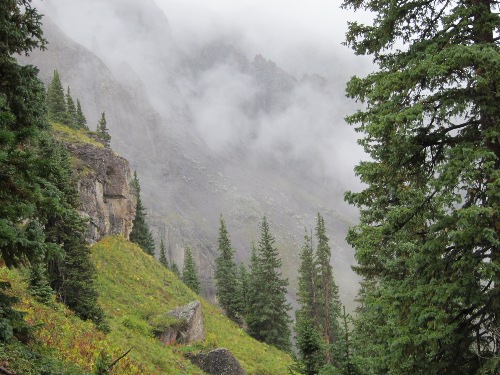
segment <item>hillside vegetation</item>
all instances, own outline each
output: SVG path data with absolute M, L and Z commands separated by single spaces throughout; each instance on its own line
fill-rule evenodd
M 55 302 L 50 307 L 37 303 L 26 293 L 23 271 L 0 269 L 0 279 L 13 283 L 12 293 L 22 297 L 18 309 L 25 311 L 27 321 L 36 326 L 35 333 L 36 340 L 29 344 L 31 352 L 18 342 L 0 350 L 0 364 L 18 373 L 27 374 L 53 373 L 59 365 L 61 373 L 79 374 L 93 371 L 97 362 L 110 362 L 131 348 L 131 352 L 116 365 L 111 373 L 118 374 L 203 374 L 201 370 L 194 366 L 182 355 L 187 352 L 220 347 L 229 348 L 249 374 L 287 374 L 287 366 L 291 361 L 287 355 L 274 348 L 253 340 L 241 329 L 222 314 L 221 310 L 207 302 L 187 288 L 176 276 L 135 245 L 120 237 L 107 237 L 92 247 L 92 259 L 98 271 L 97 287 L 100 294 L 100 302 L 108 318 L 111 331 L 107 336 L 96 330 L 92 324 L 82 321 L 62 305 Z M 162 316 L 169 310 L 195 300 L 202 302 L 207 341 L 191 346 L 165 346 L 154 337 L 153 330 L 171 322 Z M 50 372 L 43 372 L 41 362 L 51 362 Z

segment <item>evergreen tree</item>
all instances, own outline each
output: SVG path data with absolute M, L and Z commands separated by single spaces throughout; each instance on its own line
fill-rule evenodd
M 244 317 L 246 316 L 250 303 L 251 285 L 251 276 L 248 272 L 246 266 L 242 263 L 238 267 L 237 286 L 237 295 L 236 299 L 238 303 L 237 308 L 237 312 L 239 316 Z
M 289 324 L 291 320 L 288 315 L 288 311 L 292 308 L 286 301 L 286 288 L 288 284 L 287 280 L 281 278 L 281 262 L 278 251 L 274 245 L 275 240 L 269 230 L 269 226 L 265 217 L 263 219 L 261 236 L 254 266 L 252 270 L 253 284 L 254 289 L 253 293 L 252 302 L 247 317 L 248 333 L 256 339 L 267 343 L 273 345 L 282 350 L 287 351 L 291 351 L 290 332 Z
M 80 101 L 77 98 L 76 115 L 76 125 L 78 129 L 88 130 L 87 121 L 85 116 L 82 110 Z
M 330 263 L 331 257 L 331 249 L 329 245 L 329 240 L 326 234 L 326 230 L 323 217 L 318 212 L 317 217 L 316 235 L 318 243 L 316 253 L 316 279 L 314 282 L 318 285 L 315 287 L 317 303 L 316 320 L 318 329 L 323 338 L 325 345 L 325 360 L 327 365 L 333 364 L 334 360 L 332 357 L 333 346 L 337 343 L 341 335 L 338 320 L 340 316 L 340 299 L 338 293 L 338 288 L 334 280 L 333 275 L 332 267 Z
M 195 265 L 191 250 L 190 250 L 189 246 L 185 246 L 185 254 L 184 265 L 182 275 L 182 279 L 185 284 L 192 290 L 196 293 L 199 294 L 201 290 L 200 287 L 200 283 L 196 269 L 196 265 Z
M 179 268 L 176 263 L 172 261 L 171 267 L 171 271 L 176 275 L 177 275 L 177 277 L 181 278 L 181 276 Z
M 37 173 L 40 162 L 35 156 L 31 145 L 35 143 L 41 131 L 48 127 L 45 117 L 45 90 L 43 85 L 37 78 L 37 69 L 31 66 L 20 66 L 13 55 L 28 54 L 34 49 L 43 48 L 46 42 L 42 37 L 41 16 L 31 5 L 30 1 L 3 0 L 0 9 L 0 75 L 0 234 L 0 258 L 9 268 L 36 258 L 40 243 L 35 239 L 35 246 L 31 246 L 27 225 L 30 221 L 36 221 L 36 204 L 42 191 L 37 181 Z M 10 284 L 0 280 L 0 341 L 8 341 L 15 335 L 25 333 L 26 326 L 21 313 L 11 307 L 18 299 L 9 295 Z
M 303 374 L 317 374 L 319 370 L 325 362 L 324 349 L 322 343 L 323 341 L 319 334 L 319 328 L 318 305 L 317 296 L 318 292 L 317 277 L 312 242 L 312 238 L 308 235 L 306 230 L 304 237 L 304 244 L 300 253 L 301 263 L 299 270 L 299 281 L 298 302 L 300 307 L 296 312 L 296 320 L 295 329 L 299 359 L 295 365 L 295 370 Z
M 146 253 L 153 256 L 155 251 L 155 245 L 152 233 L 146 220 L 146 214 L 145 209 L 142 204 L 140 193 L 140 184 L 136 172 L 134 172 L 134 178 L 132 182 L 132 188 L 137 197 L 136 212 L 135 217 L 133 221 L 133 226 L 132 230 L 130 234 L 130 241 L 135 243 L 141 247 Z
M 355 332 L 358 338 L 357 350 L 362 352 L 370 366 L 370 374 L 500 374 L 498 323 L 500 312 L 499 202 L 500 198 L 500 143 L 498 139 L 500 112 L 498 88 L 500 80 L 500 51 L 498 40 L 500 21 L 497 1 L 461 0 L 442 2 L 344 0 L 344 7 L 370 10 L 374 15 L 371 25 L 350 24 L 347 41 L 357 54 L 372 54 L 380 69 L 364 78 L 353 77 L 347 85 L 348 96 L 366 103 L 363 109 L 347 118 L 348 123 L 356 124 L 365 137 L 359 141 L 371 159 L 357 165 L 356 172 L 366 187 L 361 193 L 346 193 L 346 199 L 361 209 L 360 223 L 349 230 L 348 241 L 356 250 L 357 272 L 363 277 L 364 287 L 360 296 L 362 306 Z
M 166 256 L 166 249 L 163 237 L 162 237 L 160 241 L 160 250 L 159 261 L 164 267 L 169 268 L 168 262 Z
M 218 248 L 219 256 L 216 260 L 215 281 L 216 279 L 216 296 L 221 307 L 225 310 L 226 314 L 230 319 L 235 320 L 237 315 L 238 307 L 239 303 L 237 289 L 237 271 L 236 264 L 234 260 L 234 251 L 231 245 L 228 232 L 223 219 L 221 215 L 218 243 Z
M 73 99 L 71 96 L 70 88 L 68 85 L 66 95 L 66 105 L 67 125 L 73 128 L 78 128 L 77 121 L 77 110 Z
M 110 144 L 111 137 L 109 134 L 109 130 L 107 127 L 107 122 L 105 116 L 105 112 L 101 113 L 101 118 L 98 123 L 96 130 L 96 132 L 100 138 L 101 138 L 107 148 L 108 146 L 109 148 Z
M 48 88 L 47 93 L 47 106 L 49 118 L 51 120 L 62 124 L 69 125 L 69 121 L 64 91 L 60 78 L 58 71 L 54 70 L 53 78 Z

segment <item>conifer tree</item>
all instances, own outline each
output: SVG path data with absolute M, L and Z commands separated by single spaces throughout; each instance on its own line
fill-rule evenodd
M 107 127 L 107 123 L 105 115 L 105 111 L 101 114 L 101 118 L 98 123 L 96 130 L 96 132 L 100 138 L 101 138 L 107 148 L 108 146 L 109 148 L 110 144 L 111 137 L 109 134 L 109 130 Z
M 316 310 L 318 329 L 325 343 L 325 361 L 328 366 L 334 363 L 334 358 L 332 358 L 333 345 L 337 343 L 341 335 L 339 323 L 340 311 L 341 305 L 338 293 L 338 288 L 334 280 L 333 275 L 332 267 L 330 263 L 331 257 L 331 249 L 329 245 L 329 240 L 326 234 L 326 229 L 323 218 L 318 212 L 317 217 L 316 235 L 318 243 L 316 253 L 316 278 L 315 283 L 317 284 L 316 291 L 317 306 Z
M 172 268 L 170 268 L 172 272 L 176 275 L 177 275 L 177 277 L 181 278 L 181 276 L 179 268 L 175 262 L 173 261 L 172 260 L 171 267 Z
M 215 272 L 216 288 L 216 296 L 221 307 L 225 310 L 226 314 L 230 319 L 235 320 L 237 316 L 238 306 L 239 305 L 237 289 L 237 271 L 236 264 L 234 260 L 234 251 L 231 245 L 228 232 L 224 221 L 221 214 L 220 221 L 220 225 L 218 243 L 218 251 L 219 255 L 216 259 L 216 268 Z
M 67 125 L 73 128 L 78 128 L 77 123 L 77 110 L 73 99 L 71 96 L 70 88 L 68 85 L 66 95 L 66 105 Z
M 288 311 L 292 308 L 286 301 L 286 287 L 289 281 L 281 278 L 281 262 L 278 251 L 274 244 L 275 240 L 269 230 L 269 226 L 266 218 L 263 217 L 261 237 L 256 256 L 255 264 L 252 270 L 253 284 L 254 292 L 253 290 L 252 302 L 247 317 L 248 333 L 256 339 L 267 343 L 273 345 L 282 350 L 287 351 L 291 351 L 290 333 L 290 329 L 289 325 L 291 321 L 288 315 Z
M 251 276 L 248 272 L 246 266 L 242 263 L 238 267 L 237 286 L 237 296 L 236 298 L 238 303 L 237 310 L 238 316 L 245 317 L 248 311 L 248 306 L 250 305 L 251 283 Z
M 79 99 L 77 99 L 76 119 L 77 128 L 79 129 L 88 130 L 87 121 L 85 116 L 82 110 L 81 105 Z
M 195 265 L 191 250 L 186 244 L 185 250 L 185 254 L 184 265 L 182 275 L 182 279 L 185 284 L 192 290 L 196 293 L 199 294 L 201 290 L 200 287 L 200 283 L 196 269 L 196 265 Z
M 364 278 L 360 297 L 362 309 L 356 323 L 357 349 L 365 356 L 371 374 L 500 374 L 498 319 L 500 315 L 499 194 L 500 179 L 499 106 L 500 59 L 498 2 L 488 0 L 424 1 L 392 1 L 344 0 L 344 7 L 372 11 L 373 21 L 368 25 L 351 22 L 346 41 L 357 54 L 372 55 L 378 70 L 363 78 L 353 77 L 347 85 L 348 96 L 365 103 L 361 110 L 346 118 L 364 137 L 359 141 L 371 158 L 355 167 L 365 187 L 362 192 L 346 194 L 346 200 L 360 208 L 360 223 L 349 230 L 348 241 L 354 248 L 358 265 L 355 270 Z
M 164 240 L 163 236 L 160 241 L 160 250 L 159 261 L 164 267 L 169 268 L 168 262 L 166 256 L 166 249 L 164 241 Z
M 302 374 L 317 374 L 319 370 L 325 362 L 325 351 L 322 344 L 324 340 L 319 333 L 319 319 L 318 312 L 319 308 L 317 298 L 319 286 L 312 243 L 312 238 L 308 235 L 306 230 L 304 237 L 304 244 L 300 253 L 301 263 L 299 270 L 299 281 L 298 302 L 300 307 L 296 312 L 296 322 L 295 327 L 297 346 L 299 357 L 295 364 L 295 370 Z
M 60 78 L 58 71 L 54 70 L 53 78 L 49 85 L 47 92 L 47 106 L 49 118 L 52 121 L 67 125 L 69 123 L 68 119 L 66 103 L 64 91 Z
M 140 184 L 136 172 L 134 172 L 134 178 L 132 182 L 132 187 L 137 198 L 136 210 L 136 214 L 133 222 L 133 226 L 132 230 L 130 234 L 130 241 L 135 243 L 141 247 L 143 251 L 150 255 L 154 255 L 155 250 L 155 246 L 154 239 L 146 219 L 146 214 L 144 206 L 143 207 L 140 192 Z

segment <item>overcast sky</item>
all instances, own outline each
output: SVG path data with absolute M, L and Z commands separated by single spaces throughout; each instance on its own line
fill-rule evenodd
M 303 74 L 314 72 L 328 76 L 335 76 L 339 70 L 337 64 L 344 64 L 343 71 L 345 75 L 347 65 L 349 75 L 366 73 L 369 65 L 369 59 L 355 56 L 347 47 L 341 45 L 344 39 L 348 20 L 369 20 L 366 14 L 352 12 L 340 9 L 340 0 L 167 0 L 154 0 L 164 11 L 171 25 L 175 40 L 183 40 L 188 44 L 203 44 L 221 35 L 229 35 L 241 42 L 250 58 L 259 53 L 272 60 L 289 72 L 299 77 Z

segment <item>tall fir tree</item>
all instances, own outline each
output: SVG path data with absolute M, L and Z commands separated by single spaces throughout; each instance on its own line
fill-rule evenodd
M 101 117 L 97 125 L 96 132 L 100 138 L 101 138 L 104 143 L 105 146 L 108 147 L 110 146 L 111 137 L 109 133 L 109 129 L 107 127 L 107 121 L 105 116 L 105 112 L 102 112 Z
M 76 111 L 76 124 L 78 129 L 88 130 L 87 121 L 85 116 L 82 110 L 80 101 L 77 98 Z
M 266 218 L 264 217 L 262 223 L 262 227 L 261 237 L 256 257 L 256 266 L 252 269 L 253 285 L 253 296 L 247 317 L 248 333 L 258 340 L 273 345 L 282 350 L 287 351 L 291 351 L 290 330 L 289 324 L 292 322 L 287 313 L 291 308 L 286 299 L 286 288 L 288 285 L 288 280 L 281 278 L 281 267 L 282 263 L 277 249 L 274 244 L 275 240 L 269 230 L 269 226 Z
M 216 288 L 216 296 L 221 307 L 225 310 L 226 314 L 230 319 L 234 320 L 236 319 L 239 305 L 237 289 L 237 271 L 236 264 L 234 260 L 234 251 L 232 247 L 224 220 L 221 214 L 220 221 L 220 225 L 218 243 L 218 251 L 219 255 L 216 259 L 216 268 L 215 272 Z
M 68 85 L 67 89 L 66 94 L 65 100 L 66 98 L 66 107 L 67 125 L 71 127 L 72 128 L 78 128 L 77 121 L 77 109 L 74 102 L 73 98 L 71 96 L 70 88 Z
M 53 77 L 51 81 L 47 90 L 47 106 L 49 119 L 55 122 L 67 125 L 69 124 L 67 112 L 66 101 L 63 87 L 60 78 L 60 76 L 57 70 L 54 70 Z
M 195 263 L 189 246 L 185 245 L 185 254 L 183 270 L 182 275 L 182 279 L 185 284 L 192 290 L 196 293 L 199 294 L 201 290 L 201 287 L 197 272 Z
M 365 357 L 371 374 L 500 374 L 498 319 L 500 315 L 500 228 L 499 224 L 500 178 L 500 107 L 499 102 L 500 62 L 498 2 L 488 0 L 461 0 L 441 2 L 344 0 L 344 7 L 373 12 L 373 21 L 368 25 L 350 23 L 346 41 L 358 55 L 373 55 L 378 70 L 363 78 L 353 77 L 347 85 L 348 96 L 365 103 L 364 108 L 347 118 L 364 136 L 360 143 L 371 158 L 355 167 L 365 187 L 361 193 L 346 193 L 346 200 L 360 208 L 360 223 L 349 230 L 348 241 L 354 248 L 358 265 L 356 270 L 363 278 L 360 314 L 356 324 L 357 348 Z
M 43 38 L 41 26 L 41 15 L 34 9 L 29 1 L 5 0 L 0 7 L 1 26 L 0 31 L 0 116 L 0 258 L 10 268 L 37 258 L 41 238 L 30 238 L 28 227 L 29 223 L 37 221 L 36 204 L 42 194 L 37 175 L 41 160 L 37 159 L 32 146 L 43 131 L 48 128 L 45 116 L 45 90 L 43 85 L 37 78 L 37 69 L 32 66 L 20 66 L 13 55 L 29 54 L 33 49 L 44 48 L 46 42 Z M 10 284 L 0 280 L 0 342 L 8 341 L 15 335 L 26 333 L 26 325 L 20 312 L 15 310 L 11 305 L 19 300 L 9 292 Z
M 168 259 L 167 261 L 166 252 L 166 248 L 163 236 L 160 241 L 160 246 L 159 261 L 164 267 L 169 268 Z
M 318 312 L 319 308 L 317 298 L 319 285 L 318 284 L 315 259 L 313 248 L 312 239 L 305 230 L 304 243 L 300 254 L 301 264 L 299 270 L 299 279 L 298 302 L 300 307 L 296 312 L 296 320 L 295 327 L 297 347 L 299 356 L 295 366 L 295 370 L 303 374 L 317 374 L 325 362 L 325 352 L 322 344 L 323 340 L 319 333 L 319 321 Z
M 147 222 L 146 212 L 141 199 L 140 193 L 141 189 L 139 180 L 135 171 L 134 173 L 134 177 L 131 184 L 135 194 L 137 198 L 136 210 L 136 214 L 133 223 L 133 227 L 129 237 L 131 242 L 133 242 L 140 246 L 142 250 L 148 254 L 153 256 L 155 251 L 155 244 L 152 233 Z
M 237 310 L 238 316 L 242 317 L 242 318 L 246 317 L 250 303 L 251 287 L 251 276 L 248 271 L 246 266 L 242 263 L 238 266 L 237 285 L 237 303 L 238 301 Z
M 337 365 L 332 355 L 335 351 L 334 345 L 337 344 L 341 336 L 339 321 L 341 305 L 337 286 L 333 277 L 333 272 L 331 264 L 331 249 L 329 243 L 329 239 L 326 234 L 326 229 L 323 217 L 318 212 L 317 216 L 316 237 L 318 242 L 316 252 L 315 268 L 316 278 L 315 283 L 317 284 L 315 289 L 317 302 L 316 320 L 318 329 L 325 343 L 325 361 L 327 365 Z

